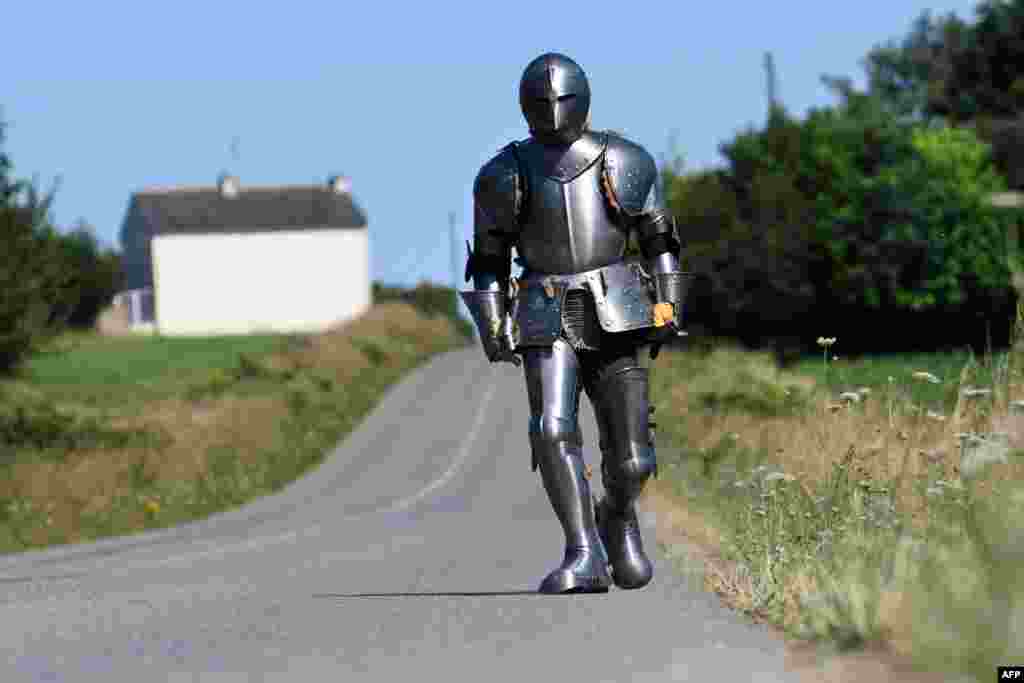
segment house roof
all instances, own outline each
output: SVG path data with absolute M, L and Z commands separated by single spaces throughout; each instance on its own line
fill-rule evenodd
M 224 197 L 217 187 L 179 188 L 152 188 L 136 192 L 131 199 L 135 207 L 147 217 L 154 234 L 190 234 L 228 232 L 257 232 L 294 229 L 341 228 L 362 228 L 367 226 L 366 215 L 349 193 L 332 191 L 327 185 L 269 187 L 241 187 L 234 197 Z

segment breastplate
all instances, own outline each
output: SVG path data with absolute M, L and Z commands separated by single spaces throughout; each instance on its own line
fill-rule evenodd
M 525 200 L 520 212 L 520 229 L 517 250 L 525 267 L 531 272 L 558 274 L 576 273 L 622 261 L 628 241 L 628 232 L 614 221 L 605 200 L 601 186 L 601 161 L 604 152 L 603 145 L 596 145 L 593 137 L 587 136 L 559 155 L 533 142 L 525 145 L 521 155 L 526 191 Z

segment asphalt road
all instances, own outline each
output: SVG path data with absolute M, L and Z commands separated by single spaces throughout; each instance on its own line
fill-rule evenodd
M 654 581 L 646 589 L 587 596 L 544 596 L 533 593 L 541 578 L 561 560 L 563 537 L 535 473 L 531 473 L 526 430 L 528 413 L 521 371 L 510 364 L 488 365 L 475 348 L 443 355 L 394 388 L 374 412 L 319 469 L 276 495 L 194 524 L 141 535 L 0 558 L 0 681 L 455 681 L 796 681 L 784 668 L 782 644 L 762 627 L 750 625 L 694 586 L 659 553 Z M 596 434 L 592 412 L 584 400 L 583 430 L 589 443 Z M 597 463 L 594 443 L 587 444 L 587 462 Z M 645 514 L 647 546 L 657 545 Z

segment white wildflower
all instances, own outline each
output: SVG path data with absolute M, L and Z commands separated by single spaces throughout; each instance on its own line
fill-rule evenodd
M 843 400 L 856 403 L 860 401 L 862 397 L 860 393 L 847 391 L 840 394 L 839 398 Z
M 960 463 L 960 472 L 963 479 L 971 479 L 992 464 L 1004 464 L 1008 462 L 1007 455 L 1009 448 L 1004 439 L 996 438 L 985 438 L 974 435 L 968 435 L 963 445 Z
M 990 389 L 982 388 L 978 388 L 968 387 L 961 392 L 966 398 L 971 398 L 990 395 L 993 391 Z
M 912 373 L 912 377 L 916 379 L 924 380 L 936 384 L 941 382 L 940 379 L 931 373 L 923 371 L 916 371 Z
M 772 482 L 787 478 L 785 474 L 777 471 L 773 471 L 764 476 L 764 482 Z

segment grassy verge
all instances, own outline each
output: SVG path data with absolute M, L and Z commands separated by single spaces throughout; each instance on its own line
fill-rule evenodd
M 692 536 L 715 545 L 731 570 L 707 573 L 708 584 L 737 608 L 782 627 L 794 638 L 824 640 L 842 650 L 881 648 L 909 658 L 920 671 L 958 672 L 985 681 L 1024 649 L 1024 488 L 1024 414 L 1018 414 L 1014 402 L 1023 398 L 1021 350 L 981 359 L 958 353 L 832 360 L 841 340 L 823 357 L 808 360 L 789 372 L 778 371 L 770 356 L 729 349 L 668 353 L 652 375 L 663 475 L 653 490 L 681 502 L 688 513 L 681 518 Z
M 312 467 L 372 409 L 389 385 L 431 356 L 466 343 L 446 318 L 423 316 L 408 304 L 384 303 L 336 331 L 311 336 L 265 336 L 194 339 L 143 337 L 115 339 L 69 334 L 29 363 L 20 377 L 0 383 L 0 553 L 89 540 L 191 521 L 276 491 Z

